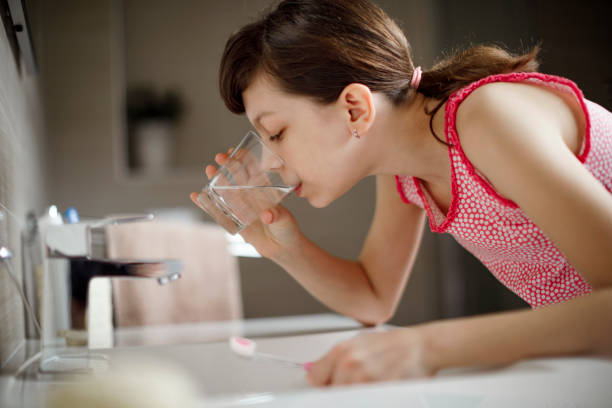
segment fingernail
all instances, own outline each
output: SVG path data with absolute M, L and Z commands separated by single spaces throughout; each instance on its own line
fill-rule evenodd
M 309 371 L 314 363 L 312 362 L 305 362 L 307 363 L 303 363 L 303 368 L 307 371 Z

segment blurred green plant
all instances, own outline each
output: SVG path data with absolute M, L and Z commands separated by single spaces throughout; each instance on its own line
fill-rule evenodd
M 174 90 L 169 90 L 159 93 L 150 86 L 135 86 L 127 90 L 127 119 L 131 124 L 142 121 L 154 119 L 175 122 L 179 121 L 184 111 L 184 104 L 178 91 Z

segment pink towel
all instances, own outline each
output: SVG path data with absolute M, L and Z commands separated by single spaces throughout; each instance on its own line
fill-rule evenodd
M 229 320 L 242 318 L 242 303 L 237 259 L 229 254 L 224 230 L 215 224 L 196 224 L 161 222 L 154 221 L 112 225 L 107 227 L 106 234 L 108 256 L 113 259 L 125 258 L 154 260 L 159 259 L 179 259 L 184 262 L 182 278 L 165 285 L 160 285 L 154 280 L 113 279 L 113 302 L 115 306 L 115 326 L 154 325 L 217 320 Z

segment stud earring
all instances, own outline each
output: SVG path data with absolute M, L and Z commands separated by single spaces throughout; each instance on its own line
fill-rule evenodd
M 359 136 L 356 128 L 354 128 L 352 133 L 354 137 L 359 138 L 361 137 Z

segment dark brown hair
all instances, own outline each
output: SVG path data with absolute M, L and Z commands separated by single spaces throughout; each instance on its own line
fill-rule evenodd
M 410 46 L 402 30 L 381 8 L 367 0 L 285 0 L 276 5 L 259 20 L 245 26 L 233 34 L 227 41 L 220 65 L 219 82 L 221 95 L 227 107 L 234 113 L 245 113 L 242 93 L 250 84 L 255 74 L 260 72 L 271 76 L 285 92 L 309 97 L 323 104 L 333 103 L 349 83 L 360 83 L 369 87 L 372 92 L 381 92 L 396 104 L 403 103 L 412 90 L 410 82 L 414 69 Z M 452 93 L 474 81 L 493 74 L 523 71 L 536 71 L 538 47 L 523 55 L 513 55 L 497 46 L 478 45 L 456 53 L 442 60 L 423 73 L 418 92 L 428 97 L 441 100 L 440 104 L 427 114 L 432 116 Z

